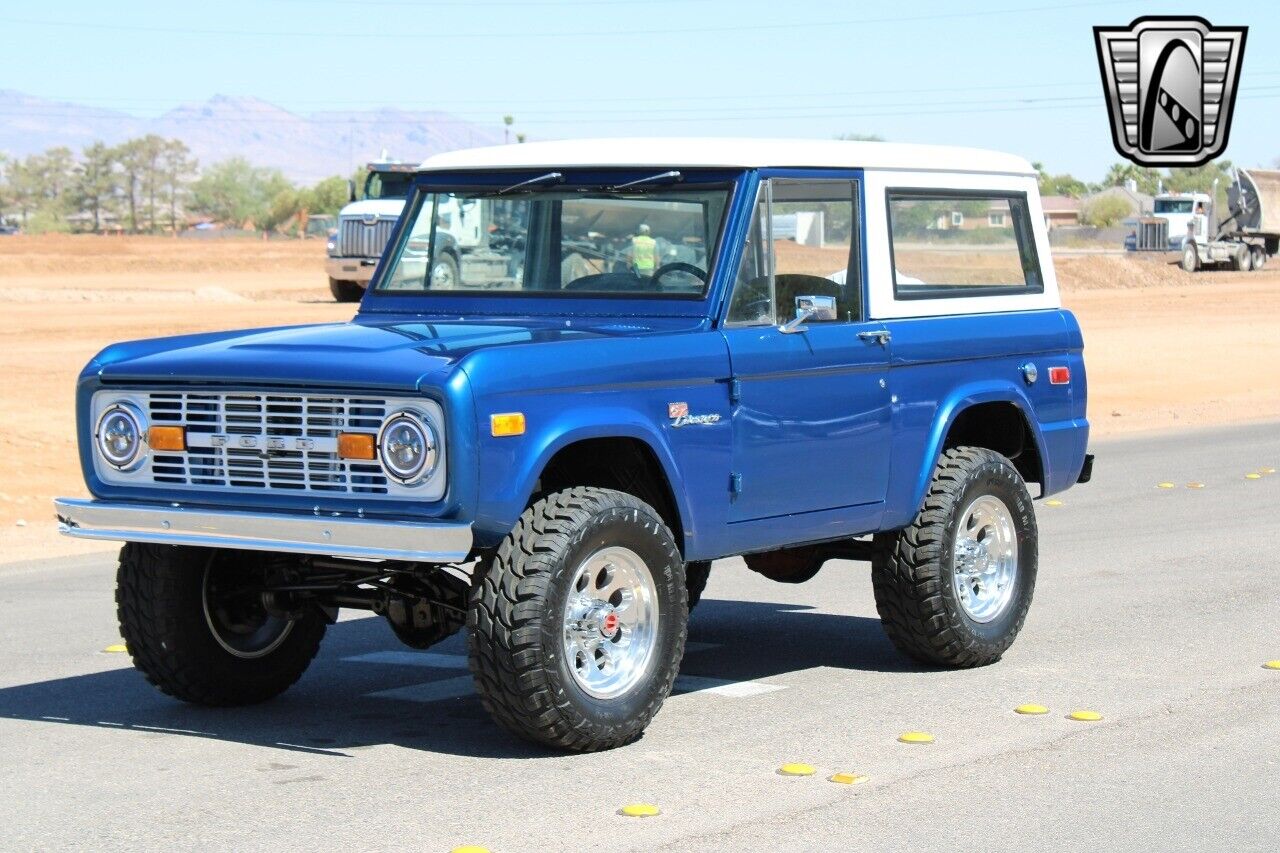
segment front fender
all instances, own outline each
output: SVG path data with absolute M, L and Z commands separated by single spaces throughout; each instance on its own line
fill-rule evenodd
M 625 406 L 594 405 L 587 407 L 530 413 L 527 422 L 538 426 L 522 436 L 502 438 L 482 436 L 479 463 L 480 483 L 479 494 L 485 496 L 478 506 L 474 527 L 477 546 L 494 547 L 512 528 L 527 505 L 542 472 L 557 452 L 578 441 L 600 438 L 629 438 L 641 441 L 653 452 L 670 486 L 686 539 L 693 533 L 693 519 L 683 479 L 669 444 L 655 423 L 634 409 Z
M 1001 402 L 1013 403 L 1028 424 L 1048 482 L 1051 459 L 1032 403 L 1023 389 L 1013 382 L 998 380 L 988 380 L 960 385 L 950 391 L 939 403 L 924 438 L 923 445 L 919 453 L 911 448 L 910 431 L 899 431 L 900 440 L 895 440 L 894 467 L 903 466 L 901 476 L 895 471 L 890 480 L 892 493 L 887 503 L 888 510 L 882 525 L 882 529 L 897 529 L 910 523 L 922 504 L 940 456 L 948 433 L 959 414 L 969 407 L 986 403 Z

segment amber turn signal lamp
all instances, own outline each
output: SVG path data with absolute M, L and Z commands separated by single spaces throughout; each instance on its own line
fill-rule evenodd
M 374 435 L 362 433 L 338 433 L 338 454 L 340 458 L 360 460 L 376 460 L 376 443 Z
M 182 451 L 186 450 L 185 435 L 185 428 L 180 426 L 151 426 L 148 435 L 148 444 L 152 450 L 165 451 Z
M 526 428 L 525 414 L 517 412 L 511 413 L 492 414 L 490 418 L 491 424 L 491 435 L 497 437 L 523 435 Z

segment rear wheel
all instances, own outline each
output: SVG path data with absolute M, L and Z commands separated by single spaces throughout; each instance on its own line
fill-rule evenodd
M 1237 271 L 1246 272 L 1252 271 L 1253 267 L 1253 255 L 1251 247 L 1245 246 L 1236 254 L 1233 260 L 1233 266 Z
M 356 282 L 329 278 L 329 287 L 332 295 L 337 302 L 343 303 L 360 301 L 365 290 Z
M 1037 568 L 1037 528 L 1032 502 L 1022 478 L 1008 459 L 988 449 L 964 447 L 946 450 L 938 464 L 920 512 L 911 525 L 899 532 L 877 536 L 872 576 L 877 608 L 887 635 L 901 651 L 925 663 L 949 667 L 974 667 L 996 662 L 1017 637 L 1031 603 Z
M 607 489 L 577 487 L 547 495 L 527 509 L 489 563 L 478 568 L 473 583 L 468 622 L 470 629 L 470 663 L 482 701 L 498 723 L 521 737 L 563 749 L 589 752 L 624 745 L 639 738 L 670 692 L 684 651 L 687 608 L 683 563 L 671 533 L 655 510 L 631 495 Z
M 1267 261 L 1266 251 L 1260 246 L 1253 246 L 1251 250 L 1252 266 L 1253 270 L 1259 270 L 1263 268 Z
M 1197 250 L 1194 244 L 1187 244 L 1183 250 L 1181 265 L 1182 269 L 1191 274 L 1199 269 L 1200 264 Z
M 203 705 L 226 706 L 261 702 L 282 692 L 299 679 L 316 654 L 327 625 L 322 614 L 313 608 L 284 613 L 263 589 L 281 557 L 269 554 L 129 543 L 121 550 L 116 595 L 121 631 L 134 663 L 153 685 L 174 698 Z

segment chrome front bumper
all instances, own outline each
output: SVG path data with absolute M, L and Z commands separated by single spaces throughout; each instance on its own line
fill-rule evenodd
M 470 524 L 449 522 L 407 522 L 336 516 L 207 510 L 156 504 L 140 504 L 61 498 L 54 500 L 60 533 L 78 538 L 269 551 L 367 559 L 403 560 L 417 562 L 461 562 L 470 554 L 473 539 Z

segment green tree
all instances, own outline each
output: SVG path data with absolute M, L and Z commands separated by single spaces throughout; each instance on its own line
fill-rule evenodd
M 346 180 L 338 176 L 334 176 L 321 181 L 302 193 L 302 206 L 309 215 L 320 215 L 324 214 L 335 215 L 348 203 L 348 186 Z
M 1053 175 L 1047 172 L 1041 163 L 1033 161 L 1032 166 L 1037 170 L 1039 178 L 1039 188 L 1041 195 L 1056 195 L 1078 197 L 1088 192 L 1088 186 L 1082 181 L 1067 173 Z
M 158 184 L 157 189 L 160 200 L 167 205 L 169 216 L 169 226 L 171 233 L 177 234 L 178 229 L 178 209 L 180 204 L 184 203 L 189 193 L 189 186 L 195 175 L 198 163 L 185 144 L 178 139 L 164 141 L 160 148 L 159 155 Z
M 146 157 L 140 139 L 129 139 L 112 150 L 120 169 L 120 182 L 128 217 L 128 229 L 130 233 L 138 233 L 138 215 L 139 197 L 144 179 L 144 173 L 146 169 Z
M 1136 181 L 1138 191 L 1152 196 L 1157 193 L 1161 178 L 1159 170 L 1141 166 L 1131 163 L 1115 163 L 1109 169 L 1101 184 L 1105 187 L 1118 186 L 1125 186 L 1128 180 Z
M 94 234 L 101 230 L 103 214 L 111 207 L 121 186 L 120 176 L 117 172 L 118 158 L 117 149 L 109 147 L 99 141 L 83 149 L 82 161 L 77 170 L 71 196 L 74 203 L 78 208 L 92 214 Z
M 1081 212 L 1081 220 L 1084 224 L 1101 228 L 1109 227 L 1126 218 L 1131 212 L 1130 205 L 1121 198 L 1113 196 L 1106 196 L 1092 200 L 1085 204 Z
M 242 157 L 236 157 L 211 166 L 191 187 L 193 208 L 220 221 L 237 225 L 260 225 L 271 219 L 273 204 L 283 191 L 292 187 L 279 170 L 255 167 Z

